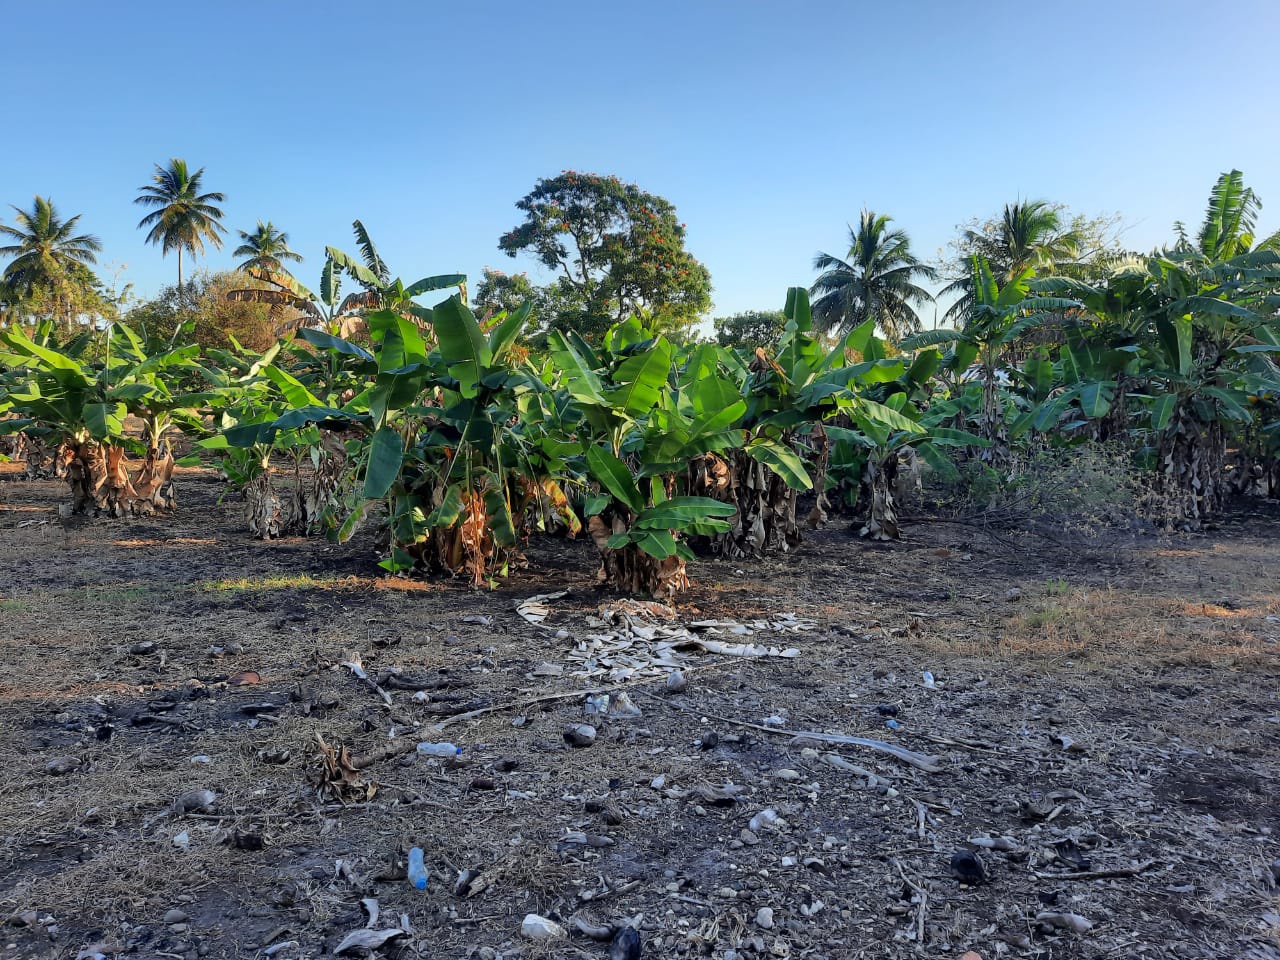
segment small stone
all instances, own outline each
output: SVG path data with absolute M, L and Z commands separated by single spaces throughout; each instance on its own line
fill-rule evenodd
M 156 649 L 156 645 L 154 641 L 147 640 L 134 643 L 128 649 L 129 653 L 135 655 L 144 655 L 152 653 Z
M 164 923 L 171 924 L 182 923 L 188 919 L 188 915 L 180 909 L 172 908 L 165 913 L 163 919 Z
M 54 758 L 47 762 L 44 769 L 47 774 L 54 776 L 59 776 L 68 774 L 78 769 L 82 765 L 79 758 L 68 756 Z
M 216 795 L 213 791 L 206 789 L 196 789 L 187 791 L 178 796 L 173 803 L 173 809 L 174 813 L 203 812 L 209 812 L 216 800 Z
M 687 689 L 688 683 L 686 675 L 680 670 L 676 670 L 668 675 L 666 682 L 666 688 L 669 693 L 679 693 L 683 692 Z
M 610 945 L 608 956 L 609 960 L 640 960 L 642 953 L 642 943 L 640 934 L 635 928 L 628 926 L 618 931 Z
M 186 933 L 189 927 L 186 923 L 175 923 L 169 925 L 169 930 L 176 934 Z
M 1022 598 L 1022 591 L 1018 588 L 1014 587 L 1006 591 L 1005 596 L 1006 602 L 1016 602 Z
M 783 768 L 774 772 L 774 778 L 785 781 L 795 781 L 801 779 L 801 774 L 793 769 Z
M 717 896 L 723 899 L 736 900 L 739 892 L 731 887 L 722 887 L 717 892 Z
M 591 746 L 595 741 L 597 733 L 595 727 L 589 724 L 576 724 L 564 729 L 563 736 L 566 742 L 572 747 L 579 748 Z
M 951 857 L 950 868 L 952 876 L 961 883 L 970 886 L 975 886 L 984 882 L 987 877 L 985 866 L 980 858 L 970 850 L 959 850 Z
M 542 941 L 567 938 L 567 933 L 563 927 L 551 920 L 536 914 L 528 914 L 521 923 L 520 934 L 526 938 L 537 941 Z
M 774 911 L 768 907 L 762 907 L 757 912 L 755 918 L 756 925 L 763 929 L 768 930 L 773 929 L 774 925 Z

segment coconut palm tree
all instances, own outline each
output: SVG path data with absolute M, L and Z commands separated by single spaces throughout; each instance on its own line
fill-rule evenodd
M 162 246 L 162 256 L 175 249 L 178 255 L 178 287 L 182 289 L 182 255 L 184 250 L 195 256 L 203 253 L 206 240 L 220 250 L 225 229 L 221 224 L 222 210 L 213 204 L 224 202 L 226 197 L 220 192 L 201 193 L 204 167 L 191 173 L 185 160 L 173 157 L 166 168 L 156 164 L 152 183 L 141 187 L 135 203 L 156 208 L 139 222 L 139 229 L 150 227 L 146 242 Z
M 872 317 L 890 342 L 896 343 L 908 334 L 922 329 L 916 308 L 934 300 L 930 293 L 915 283 L 917 279 L 933 280 L 938 277 L 934 269 L 922 263 L 911 253 L 909 237 L 904 230 L 888 228 L 892 218 L 864 209 L 857 229 L 850 227 L 850 248 L 844 259 L 821 252 L 815 257 L 814 268 L 822 272 L 809 291 L 817 296 L 812 311 L 816 326 L 824 333 L 843 333 Z
M 283 261 L 302 262 L 303 257 L 289 248 L 287 233 L 277 229 L 271 221 L 264 222 L 259 219 L 255 232 L 237 231 L 242 242 L 233 252 L 234 257 L 244 256 L 250 258 L 237 266 L 237 270 L 245 272 L 252 268 L 278 273 L 289 274 L 288 269 L 284 266 Z
M 50 199 L 36 195 L 29 211 L 14 207 L 16 226 L 0 224 L 0 235 L 15 242 L 0 247 L 0 256 L 13 258 L 3 271 L 3 287 L 18 299 L 44 297 L 61 320 L 69 324 L 76 306 L 93 287 L 96 279 L 90 269 L 102 247 L 98 238 L 91 234 L 75 234 L 80 214 L 63 220 Z
M 1060 210 L 1042 199 L 1006 204 L 999 220 L 977 229 L 964 229 L 958 246 L 964 253 L 959 266 L 961 273 L 940 292 L 942 296 L 955 295 L 959 298 L 949 307 L 945 315 L 946 320 L 963 324 L 971 317 L 976 304 L 970 266 L 974 255 L 988 262 L 992 274 L 999 283 L 1011 282 L 1029 268 L 1039 275 L 1053 274 L 1061 264 L 1075 260 L 1079 253 L 1078 237 L 1063 224 Z

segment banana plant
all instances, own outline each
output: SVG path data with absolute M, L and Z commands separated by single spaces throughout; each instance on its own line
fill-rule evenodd
M 848 357 L 868 349 L 871 324 L 864 324 L 833 347 L 823 343 L 813 326 L 808 293 L 803 287 L 789 289 L 783 313 L 785 321 L 778 343 L 770 351 L 759 346 L 741 372 L 746 409 L 740 425 L 744 432 L 743 446 L 723 458 L 711 454 L 694 463 L 696 488 L 736 505 L 730 532 L 715 541 L 719 553 L 734 557 L 794 549 L 803 538 L 796 510 L 800 494 L 816 488 L 817 495 L 807 523 L 816 528 L 826 519 L 826 485 L 829 439 L 823 425 L 836 416 L 856 374 L 882 370 L 883 354 L 864 356 L 861 364 L 851 364 Z
M 975 255 L 971 263 L 975 303 L 963 330 L 941 329 L 921 332 L 904 339 L 902 348 L 911 351 L 944 344 L 955 344 L 952 361 L 957 367 L 959 358 L 971 357 L 979 363 L 980 405 L 977 415 L 978 433 L 987 443 L 976 453 L 986 461 L 1002 461 L 1008 456 L 1009 440 L 1007 424 L 1013 406 L 1001 388 L 1001 380 L 1010 378 L 1005 355 L 1014 343 L 1031 330 L 1047 321 L 1083 307 L 1074 299 L 1049 295 L 1053 288 L 1047 281 L 1034 279 L 1035 271 L 1030 266 L 1016 274 L 1002 287 L 998 284 L 986 259 Z M 956 375 L 963 381 L 968 371 L 957 370 Z M 967 349 L 961 350 L 960 344 L 967 344 Z
M 727 532 L 734 507 L 706 496 L 680 494 L 676 484 L 692 459 L 710 453 L 722 453 L 742 445 L 742 431 L 734 426 L 747 409 L 735 382 L 713 373 L 692 380 L 682 390 L 673 385 L 675 348 L 664 336 L 654 337 L 634 319 L 615 325 L 606 335 L 600 355 L 577 336 L 553 330 L 549 337 L 552 353 L 564 373 L 565 386 L 581 412 L 582 423 L 577 440 L 587 476 L 600 491 L 588 497 L 584 508 L 589 531 L 601 557 L 600 581 L 626 592 L 669 598 L 689 588 L 687 562 L 694 556 L 685 538 L 691 535 L 708 536 Z
M 519 535 L 512 508 L 526 461 L 514 423 L 516 398 L 544 387 L 535 375 L 511 362 L 512 349 L 529 318 L 528 306 L 498 318 L 487 336 L 458 295 L 436 306 L 432 316 L 437 345 L 431 350 L 417 325 L 395 310 L 380 310 L 368 315 L 373 352 L 333 337 L 309 336 L 316 348 L 365 356 L 370 378 L 367 388 L 338 407 L 311 398 L 270 425 L 273 430 L 296 430 L 318 423 L 355 432 L 351 461 L 354 481 L 334 532 L 339 541 L 348 539 L 371 508 L 385 503 L 387 515 L 384 569 L 399 574 L 418 568 L 468 576 L 476 586 L 506 572 L 518 557 Z
M 921 460 L 941 476 L 955 476 L 956 469 L 944 448 L 983 449 L 989 441 L 972 433 L 948 426 L 954 417 L 954 407 L 933 400 L 932 381 L 943 362 L 936 348 L 919 350 L 912 358 L 884 358 L 885 346 L 868 326 L 854 343 L 861 354 L 874 358 L 874 366 L 867 361 L 854 367 L 848 395 L 841 398 L 840 421 L 826 428 L 832 442 L 831 467 L 834 482 L 854 498 L 855 512 L 863 518 L 855 525 L 859 535 L 875 540 L 896 540 L 901 538 L 897 506 L 908 490 L 919 486 Z M 856 485 L 839 481 L 856 477 Z
M 19 411 L 11 395 L 14 391 L 23 392 L 30 376 L 26 362 L 11 364 L 0 361 L 0 452 L 9 460 L 24 460 L 28 479 L 64 479 L 67 465 L 66 451 L 50 427 Z M 30 332 L 31 341 L 40 346 L 87 363 L 93 338 L 89 331 L 84 331 L 60 343 L 55 320 L 49 319 L 36 325 Z M 55 446 L 49 447 L 50 438 Z
M 220 452 L 227 481 L 244 496 L 249 531 L 257 538 L 268 539 L 326 529 L 332 522 L 333 509 L 345 477 L 347 460 L 343 433 L 323 430 L 300 413 L 326 408 L 322 400 L 279 362 L 285 345 L 282 341 L 260 355 L 243 350 L 236 354 L 223 353 L 221 367 L 205 369 L 206 379 L 217 388 L 217 397 L 211 404 L 216 433 L 197 444 L 204 449 Z M 286 491 L 277 486 L 276 460 L 286 458 L 293 463 L 293 485 Z M 290 416 L 299 420 L 287 430 L 277 425 Z M 305 475 L 303 465 L 311 466 Z

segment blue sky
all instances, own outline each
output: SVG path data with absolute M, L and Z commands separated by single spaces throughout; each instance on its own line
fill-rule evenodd
M 1175 218 L 1197 223 L 1217 173 L 1237 166 L 1264 200 L 1263 227 L 1280 228 L 1280 127 L 1268 105 L 1280 79 L 1280 5 L 1273 0 L 1240 0 L 1227 17 L 1203 2 L 831 2 L 435 3 L 228 2 L 206 5 L 84 2 L 18 6 L 6 11 L 6 132 L 0 166 L 0 217 L 11 223 L 9 207 L 46 194 L 105 242 L 102 273 L 149 295 L 176 277 L 176 261 L 145 245 L 132 199 L 156 164 L 176 155 L 206 169 L 207 188 L 224 191 L 229 231 L 271 218 L 307 258 L 296 273 L 314 286 L 326 244 L 352 249 L 349 221 L 362 218 L 394 272 L 408 280 L 436 272 L 534 269 L 497 251 L 497 238 L 520 220 L 513 204 L 540 178 L 568 168 L 619 175 L 671 200 L 688 226 L 688 247 L 712 272 L 716 315 L 783 304 L 786 286 L 811 283 L 814 252 L 844 253 L 847 225 L 865 204 L 895 217 L 922 256 L 932 257 L 970 216 L 989 216 L 1015 197 L 1051 199 L 1088 214 L 1123 213 L 1129 244 L 1144 250 L 1168 238 Z M 202 263 L 214 269 L 231 266 L 231 240 Z

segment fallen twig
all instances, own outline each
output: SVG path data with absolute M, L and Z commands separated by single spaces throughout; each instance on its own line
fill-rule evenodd
M 1157 860 L 1149 860 L 1131 867 L 1083 871 L 1068 873 L 1043 873 L 1033 870 L 1033 874 L 1037 879 L 1050 880 L 1081 880 L 1115 878 L 1127 878 L 1137 876 L 1161 862 Z
M 442 729 L 454 723 L 504 711 L 517 709 L 545 702 L 587 696 L 601 692 L 606 692 L 622 688 L 618 687 L 595 687 L 539 696 L 515 701 L 504 702 L 458 714 L 432 724 L 434 729 Z
M 859 746 L 889 755 L 927 772 L 941 772 L 939 758 L 917 752 L 882 741 L 866 738 L 809 731 L 791 731 L 757 724 L 733 718 L 716 715 L 703 710 L 698 710 L 644 692 L 647 698 L 689 713 L 694 713 L 725 723 L 775 735 L 787 736 L 795 740 L 802 740 Z
M 903 880 L 918 897 L 918 903 L 916 919 L 917 929 L 916 941 L 918 946 L 923 947 L 925 940 L 925 931 L 927 915 L 927 893 L 923 887 L 908 877 L 899 861 L 894 860 L 894 864 Z
M 361 757 L 352 757 L 350 766 L 355 770 L 362 770 L 378 762 L 398 757 L 411 752 L 416 749 L 416 741 L 411 739 L 400 741 L 393 741 Z

